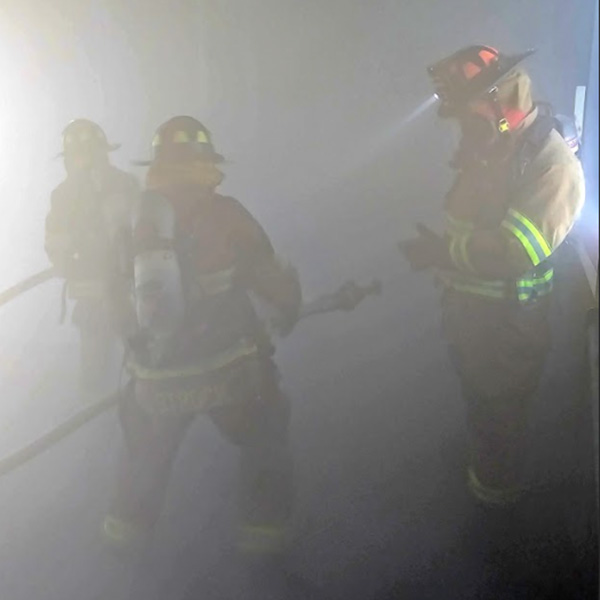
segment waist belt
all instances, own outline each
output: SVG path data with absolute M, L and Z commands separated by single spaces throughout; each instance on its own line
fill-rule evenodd
M 438 274 L 440 281 L 446 286 L 459 292 L 473 294 L 496 300 L 516 300 L 521 303 L 528 303 L 548 294 L 552 291 L 554 271 L 552 267 L 544 269 L 537 269 L 526 274 L 522 278 L 515 280 L 485 280 L 462 272 L 444 271 Z

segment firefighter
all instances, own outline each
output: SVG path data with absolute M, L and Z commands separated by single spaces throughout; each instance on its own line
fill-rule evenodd
M 292 463 L 287 441 L 289 405 L 278 384 L 278 373 L 272 358 L 273 348 L 250 298 L 259 298 L 276 311 L 281 334 L 288 334 L 297 320 L 302 298 L 296 271 L 279 260 L 263 228 L 237 200 L 216 193 L 223 176 L 219 166 L 224 157 L 215 152 L 209 131 L 195 118 L 177 115 L 160 126 L 153 139 L 153 159 L 147 163 L 146 191 L 142 194 L 133 229 L 135 291 L 140 331 L 131 341 L 132 353 L 127 367 L 132 378 L 121 399 L 120 418 L 126 443 L 120 460 L 116 494 L 109 516 L 104 521 L 104 537 L 116 546 L 137 547 L 149 540 L 160 513 L 172 463 L 185 432 L 197 414 L 206 414 L 225 437 L 241 449 L 239 549 L 265 556 L 280 553 L 286 540 L 292 501 Z M 170 334 L 153 338 L 151 308 L 164 301 L 173 318 L 166 317 Z M 153 295 L 156 288 L 164 292 L 162 299 Z
M 443 326 L 453 360 L 460 378 L 466 405 L 470 455 L 466 481 L 472 494 L 485 505 L 503 506 L 515 503 L 526 489 L 522 465 L 528 413 L 550 346 L 548 306 L 553 280 L 552 255 L 567 236 L 579 214 L 584 201 L 584 179 L 579 161 L 554 127 L 556 122 L 541 115 L 532 100 L 530 79 L 519 63 L 532 51 L 511 57 L 489 47 L 475 45 L 461 50 L 429 68 L 440 104 L 438 116 L 457 120 L 462 138 L 451 165 L 456 172 L 455 181 L 445 199 L 446 233 L 442 237 L 420 224 L 417 237 L 400 245 L 414 271 L 435 267 L 442 290 Z
M 108 154 L 120 146 L 109 144 L 104 132 L 98 124 L 86 119 L 78 119 L 69 123 L 63 132 L 63 156 L 67 177 L 52 192 L 50 209 L 45 226 L 45 250 L 58 275 L 65 278 L 64 311 L 67 297 L 75 302 L 71 320 L 80 332 L 80 387 L 84 393 L 94 395 L 106 389 L 113 357 L 117 347 L 117 336 L 120 325 L 119 307 L 124 301 L 123 242 L 127 239 L 132 205 L 139 190 L 135 178 L 111 165 Z

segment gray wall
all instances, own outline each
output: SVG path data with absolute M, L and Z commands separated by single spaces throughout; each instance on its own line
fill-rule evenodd
M 598 86 L 598 1 L 596 0 L 594 31 L 589 74 L 587 84 L 582 151 L 582 160 L 586 176 L 586 192 L 587 202 L 584 212 L 585 226 L 583 230 L 586 247 L 597 269 L 598 261 L 598 211 L 599 207 L 598 200 L 599 196 L 598 181 L 598 149 L 599 145 L 598 136 L 598 107 L 599 103 Z

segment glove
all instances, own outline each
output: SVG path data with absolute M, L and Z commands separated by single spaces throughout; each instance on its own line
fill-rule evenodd
M 416 227 L 419 235 L 415 238 L 399 243 L 398 246 L 400 250 L 408 260 L 412 270 L 419 271 L 433 267 L 452 267 L 447 244 L 443 237 L 440 236 L 419 222 Z

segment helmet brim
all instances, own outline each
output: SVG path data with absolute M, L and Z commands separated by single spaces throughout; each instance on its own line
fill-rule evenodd
M 123 145 L 119 144 L 107 144 L 104 149 L 108 152 L 112 152 L 118 150 Z M 53 158 L 57 159 L 65 156 L 65 151 L 63 151 L 59 153 Z
M 474 87 L 472 99 L 475 99 L 483 94 L 488 93 L 502 81 L 506 76 L 510 74 L 517 65 L 537 51 L 535 49 L 531 49 L 522 53 L 503 57 L 500 67 L 491 81 L 482 81 L 480 85 Z

